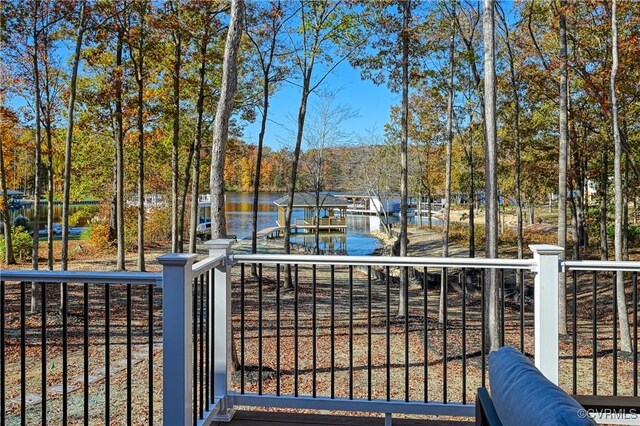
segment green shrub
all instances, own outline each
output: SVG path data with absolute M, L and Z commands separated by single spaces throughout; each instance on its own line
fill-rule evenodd
M 14 256 L 17 261 L 23 261 L 31 258 L 33 239 L 27 230 L 21 226 L 12 227 L 12 244 Z M 0 236 L 0 256 L 3 260 L 5 257 L 5 253 L 6 245 L 4 236 Z
M 98 206 L 86 205 L 77 210 L 69 216 L 69 226 L 82 226 L 87 224 L 95 217 L 99 210 Z
M 628 239 L 628 243 L 631 245 L 636 243 L 640 241 L 640 226 L 629 225 L 627 229 L 627 233 L 626 234 Z M 608 226 L 606 231 L 608 239 L 614 240 L 615 236 L 615 226 L 613 225 Z

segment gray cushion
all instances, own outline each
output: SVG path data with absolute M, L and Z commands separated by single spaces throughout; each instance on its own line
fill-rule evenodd
M 546 378 L 531 362 L 528 358 L 514 348 L 508 346 L 492 352 L 489 356 L 489 373 L 491 397 L 498 415 L 505 426 L 561 425 L 574 426 L 597 424 L 589 417 L 584 418 L 586 413 L 576 401 L 561 389 Z

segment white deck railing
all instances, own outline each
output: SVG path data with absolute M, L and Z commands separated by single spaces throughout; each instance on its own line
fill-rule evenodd
M 532 245 L 533 259 L 510 259 L 411 257 L 329 256 L 278 255 L 262 254 L 232 254 L 232 240 L 214 240 L 206 243 L 209 249 L 209 257 L 194 264 L 195 255 L 179 254 L 167 254 L 157 258 L 163 268 L 163 273 L 24 271 L 6 270 L 0 271 L 2 281 L 120 284 L 154 284 L 163 289 L 163 422 L 170 425 L 191 424 L 194 420 L 192 331 L 194 314 L 192 283 L 204 274 L 211 274 L 214 291 L 208 295 L 213 316 L 213 330 L 208 335 L 211 351 L 206 364 L 212 366 L 213 403 L 208 403 L 198 424 L 209 424 L 213 421 L 229 421 L 233 415 L 235 405 L 274 407 L 307 408 L 330 410 L 396 413 L 473 416 L 474 404 L 343 399 L 249 394 L 241 394 L 230 390 L 231 324 L 231 276 L 233 264 L 326 265 L 487 269 L 512 269 L 530 271 L 535 274 L 534 303 L 535 365 L 553 382 L 558 383 L 558 274 L 566 270 L 613 271 L 640 272 L 640 262 L 564 261 L 560 261 L 561 248 L 547 245 Z

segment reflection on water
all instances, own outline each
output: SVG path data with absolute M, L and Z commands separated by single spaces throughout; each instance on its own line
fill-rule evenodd
M 364 216 L 348 217 L 347 234 L 321 234 L 320 249 L 334 252 L 340 250 L 345 250 L 348 255 L 364 255 L 371 254 L 378 245 L 378 240 L 370 235 L 370 225 L 378 219 Z M 253 197 L 252 193 L 231 193 L 226 193 L 226 216 L 228 233 L 236 235 L 238 239 L 250 238 L 252 227 L 252 209 Z M 259 198 L 258 211 L 258 230 L 275 226 L 277 218 L 277 209 L 273 202 L 285 194 L 279 193 L 261 193 Z M 291 241 L 298 244 L 312 247 L 315 243 L 314 234 L 302 234 L 293 235 Z M 302 210 L 294 210 L 292 220 L 303 217 Z
M 320 249 L 333 252 L 344 251 L 350 255 L 364 255 L 371 254 L 378 245 L 379 241 L 370 235 L 371 231 L 379 229 L 379 221 L 378 217 L 362 216 L 348 216 L 346 234 L 321 234 Z M 228 233 L 236 235 L 239 240 L 251 237 L 252 228 L 252 209 L 253 197 L 252 193 L 246 193 L 228 192 L 226 196 L 226 214 Z M 282 197 L 282 193 L 266 193 L 260 193 L 258 208 L 258 230 L 276 225 L 277 211 L 274 201 Z M 300 234 L 292 235 L 292 242 L 305 246 L 313 247 L 315 243 L 314 234 Z M 29 207 L 24 207 L 17 209 L 11 209 L 12 220 L 20 214 L 31 219 L 33 209 Z M 42 227 L 46 226 L 46 217 L 47 207 L 45 202 L 40 209 L 40 222 Z M 54 222 L 61 222 L 62 205 L 54 205 Z M 300 210 L 294 210 L 292 219 L 302 218 L 304 213 Z M 71 214 L 84 207 L 83 205 L 72 205 L 69 210 Z M 391 222 L 397 222 L 398 218 L 392 217 Z M 410 222 L 416 218 L 409 218 Z M 435 218 L 434 223 L 438 222 Z M 78 224 L 82 226 L 87 224 Z
M 33 209 L 32 204 L 18 208 L 10 209 L 10 217 L 12 221 L 17 217 L 21 215 L 28 219 L 30 223 L 32 218 L 34 209 Z M 47 202 L 42 199 L 39 211 L 39 220 L 41 229 L 45 229 L 47 221 Z M 53 223 L 62 223 L 62 204 L 53 204 Z M 69 214 L 72 215 L 79 210 L 85 208 L 97 208 L 97 205 L 91 205 L 69 204 Z M 80 226 L 86 226 L 87 224 L 82 222 L 77 224 Z

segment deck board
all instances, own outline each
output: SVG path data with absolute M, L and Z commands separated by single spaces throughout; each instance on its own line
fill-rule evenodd
M 384 418 L 380 417 L 365 417 L 337 415 L 309 414 L 253 411 L 239 411 L 234 414 L 233 420 L 229 423 L 214 423 L 214 425 L 225 426 L 223 425 L 236 426 L 273 426 L 277 425 L 298 426 L 380 426 L 384 425 Z M 474 422 L 435 420 L 401 419 L 393 419 L 393 426 L 470 426 Z

